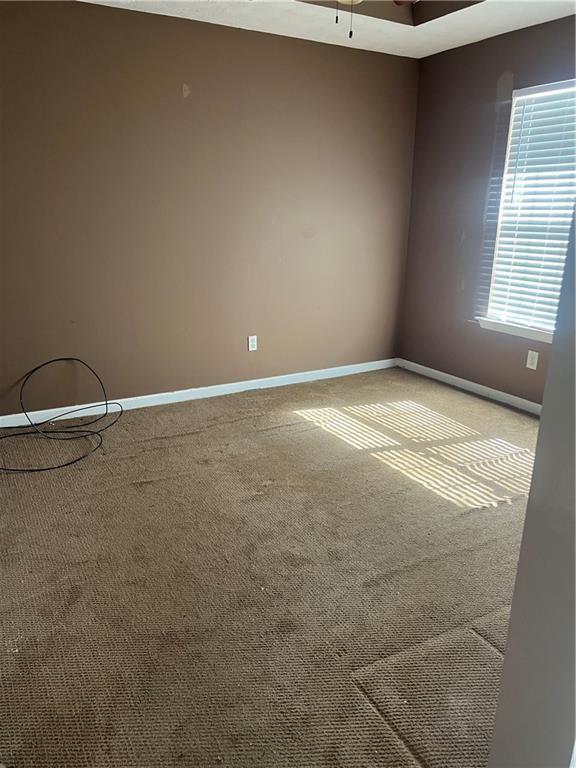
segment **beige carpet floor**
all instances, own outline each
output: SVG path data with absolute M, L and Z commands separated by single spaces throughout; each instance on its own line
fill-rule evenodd
M 48 474 L 1 476 L 0 763 L 7 768 L 140 768 L 232 766 L 243 768 L 479 768 L 486 764 L 537 426 L 537 419 L 396 369 L 351 377 L 130 412 L 106 435 L 105 448 L 81 464 Z M 1 447 L 4 462 L 51 460 L 53 444 L 30 440 Z

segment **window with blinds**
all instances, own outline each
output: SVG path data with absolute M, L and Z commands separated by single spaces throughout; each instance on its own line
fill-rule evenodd
M 576 195 L 576 80 L 514 91 L 505 166 L 502 187 L 494 258 L 486 318 L 480 321 L 483 326 L 544 340 L 551 340 L 554 329 Z

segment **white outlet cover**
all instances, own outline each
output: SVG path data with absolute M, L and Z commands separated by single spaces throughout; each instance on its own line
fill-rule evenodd
M 532 370 L 536 370 L 538 365 L 539 354 L 537 351 L 529 350 L 527 356 L 526 363 L 526 367 Z
M 251 335 L 253 336 L 248 336 L 248 351 L 257 351 L 258 346 L 257 345 L 257 336 L 255 335 Z

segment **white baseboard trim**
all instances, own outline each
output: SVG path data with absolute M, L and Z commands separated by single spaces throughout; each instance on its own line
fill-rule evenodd
M 483 397 L 538 415 L 542 407 L 538 404 L 414 362 L 399 358 L 391 358 L 382 360 L 369 362 L 243 381 L 119 399 L 124 409 L 128 410 L 182 402 L 243 392 L 253 390 L 278 387 L 398 367 L 439 381 Z M 96 415 L 105 412 L 102 402 L 42 410 L 31 412 L 30 416 L 35 423 L 55 418 L 58 414 L 76 407 L 85 407 L 84 416 Z M 0 416 L 0 428 L 25 426 L 29 423 L 23 413 Z
M 416 363 L 404 359 L 398 358 L 396 362 L 398 367 L 431 378 L 458 388 L 478 395 L 513 407 L 539 416 L 541 412 L 541 405 L 533 402 L 462 378 Z
M 232 394 L 252 390 L 262 389 L 346 376 L 396 367 L 397 363 L 395 357 L 371 362 L 347 365 L 324 369 L 308 371 L 251 380 L 181 390 L 127 398 L 118 399 L 125 410 L 135 409 Z M 85 407 L 84 416 L 96 415 L 104 412 L 103 403 L 94 403 L 41 410 L 29 413 L 35 423 L 55 418 L 58 414 L 76 407 Z M 0 428 L 24 426 L 29 424 L 23 413 L 0 416 Z

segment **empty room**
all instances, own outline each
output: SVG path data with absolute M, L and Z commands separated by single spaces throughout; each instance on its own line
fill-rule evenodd
M 574 207 L 576 199 L 575 3 L 571 0 L 74 0 L 0 2 L 0 768 L 575 768 L 574 631 Z

